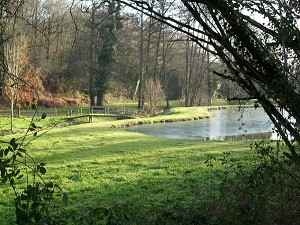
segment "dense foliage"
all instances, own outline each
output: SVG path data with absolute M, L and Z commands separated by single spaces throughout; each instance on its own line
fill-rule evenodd
M 210 68 L 223 67 L 218 61 L 210 60 L 207 51 L 196 45 L 186 36 L 146 15 L 120 5 L 118 1 L 62 1 L 58 0 L 46 1 L 37 0 L 19 1 L 10 0 L 2 2 L 1 27 L 0 33 L 2 50 L 1 65 L 2 81 L 2 88 L 9 87 L 14 83 L 14 92 L 25 93 L 29 89 L 31 80 L 39 84 L 37 88 L 39 93 L 39 105 L 47 107 L 75 106 L 81 104 L 95 104 L 99 105 L 119 101 L 146 101 L 143 93 L 147 92 L 147 80 L 152 79 L 161 84 L 167 101 L 174 99 L 186 99 L 186 106 L 192 106 L 210 104 L 213 97 L 233 97 L 233 93 L 241 93 L 236 86 L 216 77 L 210 72 Z M 32 94 L 22 97 L 27 100 L 16 99 L 17 95 L 9 94 L 7 90 L 7 95 L 0 96 L 2 102 L 1 107 L 8 108 L 12 102 L 23 107 L 25 101 L 31 100 Z M 160 8 L 161 12 L 167 13 L 169 6 L 161 3 Z

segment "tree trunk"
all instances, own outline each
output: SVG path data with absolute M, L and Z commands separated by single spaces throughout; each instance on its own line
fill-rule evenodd
M 208 70 L 208 74 L 207 79 L 208 85 L 207 83 L 208 87 L 208 101 L 207 103 L 210 107 L 212 104 L 212 100 L 214 89 L 213 90 L 213 85 L 212 76 L 209 69 Z M 207 55 L 207 60 L 208 62 L 210 61 L 209 52 Z
M 139 73 L 140 71 L 139 79 L 138 94 L 139 92 L 138 105 L 138 109 L 143 109 L 144 107 L 143 93 L 143 89 L 144 69 L 144 25 L 143 12 L 141 12 L 141 22 L 140 27 L 141 25 L 140 36 L 140 64 Z
M 155 61 L 153 75 L 153 79 L 155 82 L 158 78 L 157 77 L 158 64 L 159 52 L 161 40 L 162 32 L 162 23 L 160 23 L 159 25 L 159 29 L 158 33 L 159 32 L 157 40 L 155 56 Z
M 135 100 L 134 99 L 139 90 L 140 80 L 140 76 L 136 77 L 138 78 L 135 78 L 133 82 L 134 82 L 133 87 L 131 89 L 129 97 L 131 100 Z
M 185 98 L 185 105 L 186 107 L 189 106 L 189 99 L 190 99 L 189 95 L 189 91 L 190 69 L 190 64 L 189 66 L 190 60 L 189 56 L 190 52 L 190 44 L 189 38 L 187 38 L 186 42 L 186 46 L 185 53 L 186 51 L 185 58 L 185 87 L 184 91 L 185 90 L 184 94 Z
M 95 36 L 95 31 L 96 27 L 95 22 L 95 6 L 94 4 L 92 5 L 91 14 L 90 35 L 89 52 L 88 66 L 89 80 L 89 86 L 90 104 L 91 106 L 95 106 L 96 104 L 95 99 L 96 95 L 95 84 L 95 71 L 93 68 L 96 66 L 94 60 L 95 56 L 94 52 L 95 52 L 94 46 Z
M 103 106 L 104 95 L 104 91 L 102 90 L 98 90 L 97 93 L 97 104 L 95 105 L 99 106 Z

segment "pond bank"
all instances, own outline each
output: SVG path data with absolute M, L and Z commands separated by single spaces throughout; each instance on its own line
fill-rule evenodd
M 116 122 L 111 125 L 111 127 L 116 128 L 122 128 L 129 127 L 137 125 L 149 124 L 160 123 L 175 122 L 188 121 L 205 119 L 214 117 L 214 116 L 210 111 L 216 110 L 229 109 L 237 109 L 246 107 L 247 108 L 252 108 L 253 106 L 252 105 L 246 106 L 242 106 L 244 107 L 238 106 L 229 105 L 227 106 L 210 106 L 188 107 L 179 107 L 173 108 L 161 113 L 156 115 L 152 117 L 141 118 L 121 120 Z
M 173 108 L 162 113 L 152 117 L 123 120 L 112 124 L 111 127 L 117 128 L 121 128 L 138 125 L 147 124 L 159 123 L 174 122 L 184 121 L 197 120 L 214 117 L 213 116 L 213 114 L 209 112 L 208 108 L 206 107 L 176 107 L 178 108 Z

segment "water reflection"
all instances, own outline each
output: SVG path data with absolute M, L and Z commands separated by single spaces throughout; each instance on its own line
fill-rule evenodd
M 271 138 L 272 123 L 262 108 L 255 109 L 250 107 L 249 109 L 239 110 L 234 110 L 230 109 L 224 110 L 216 110 L 211 112 L 215 115 L 213 118 L 193 121 L 188 121 L 172 123 L 165 123 L 142 125 L 130 127 L 125 129 L 132 131 L 154 136 L 176 139 L 203 140 L 202 141 L 220 140 L 218 141 L 237 140 L 269 139 Z

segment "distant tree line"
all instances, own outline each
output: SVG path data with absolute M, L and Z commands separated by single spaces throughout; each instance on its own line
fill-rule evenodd
M 140 108 L 144 108 L 144 104 L 150 100 L 144 95 L 149 92 L 147 83 L 159 83 L 159 87 L 164 94 L 167 107 L 170 100 L 184 99 L 186 106 L 209 104 L 214 97 L 231 97 L 242 93 L 235 83 L 216 76 L 212 71 L 216 68 L 225 68 L 224 63 L 217 59 L 211 57 L 209 51 L 193 41 L 189 35 L 179 32 L 168 26 L 162 21 L 155 20 L 151 15 L 125 7 L 118 1 L 112 0 L 108 1 L 90 0 L 92 1 L 31 0 L 25 1 L 7 0 L 1 2 L 0 45 L 2 102 L 1 107 L 8 107 L 11 102 L 16 106 L 24 107 L 27 101 L 31 101 L 33 97 L 39 100 L 40 105 L 51 107 L 58 107 L 68 103 L 80 104 L 80 100 L 74 101 L 70 99 L 79 99 L 92 105 L 102 105 L 113 100 L 118 101 L 137 101 Z M 151 2 L 152 6 L 163 15 L 170 13 L 170 6 L 168 2 Z M 193 27 L 198 26 L 189 14 L 184 14 L 183 20 Z

